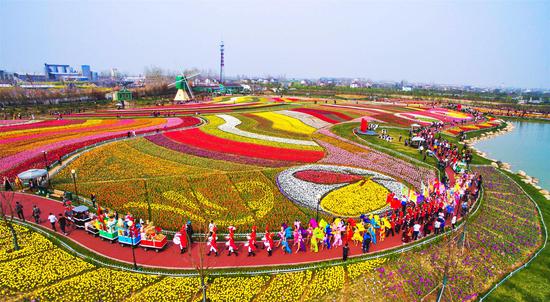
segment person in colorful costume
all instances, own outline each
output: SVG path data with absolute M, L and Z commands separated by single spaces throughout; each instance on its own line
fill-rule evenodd
M 228 255 L 226 256 L 230 256 L 232 252 L 233 253 L 237 256 L 238 256 L 237 249 L 234 238 L 234 231 L 237 229 L 233 226 L 230 226 L 229 228 L 228 226 L 229 234 L 226 238 L 227 240 L 225 244 L 228 250 Z
M 289 243 L 288 245 L 288 240 L 284 237 L 283 237 L 280 242 L 284 253 L 290 254 L 292 253 Z
M 268 253 L 268 257 L 272 255 L 273 247 L 274 247 L 273 236 L 269 231 L 269 229 L 266 225 L 265 233 L 264 237 L 262 239 L 264 246 Z
M 217 233 L 217 229 L 215 226 L 212 230 L 211 234 L 208 238 L 207 246 L 209 247 L 209 250 L 207 255 L 210 256 L 210 255 L 213 251 L 217 257 L 218 256 L 217 241 L 216 243 L 217 236 L 216 231 Z
M 256 256 L 255 252 L 256 248 L 254 245 L 255 240 L 249 235 L 250 236 L 247 236 L 248 241 L 245 243 L 245 247 L 247 247 L 248 255 L 249 256 Z
M 182 254 L 186 252 L 188 240 L 187 239 L 186 229 L 185 225 L 183 225 L 179 232 L 176 233 L 173 240 L 173 243 L 180 248 L 180 254 Z
M 256 249 L 257 247 L 257 235 L 256 230 L 257 232 L 257 227 L 258 226 L 254 225 L 253 224 L 252 229 L 250 236 L 253 241 L 253 244 Z

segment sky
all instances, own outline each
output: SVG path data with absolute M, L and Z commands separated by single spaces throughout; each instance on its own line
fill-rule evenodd
M 89 64 L 95 72 L 114 68 L 132 74 L 141 74 L 148 65 L 176 71 L 193 68 L 219 71 L 219 43 L 223 39 L 225 43 L 225 75 L 282 76 L 292 78 L 346 77 L 371 79 L 375 81 L 398 81 L 500 87 L 550 88 L 550 1 L 442 1 L 264 0 L 107 1 L 0 0 L 0 70 L 43 73 L 43 63 L 71 64 L 79 69 L 81 64 Z

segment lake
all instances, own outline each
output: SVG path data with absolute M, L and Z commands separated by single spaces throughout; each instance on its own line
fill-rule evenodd
M 516 127 L 512 131 L 494 138 L 481 141 L 474 144 L 475 148 L 486 153 L 490 158 L 511 164 L 513 171 L 523 170 L 529 175 L 539 179 L 539 185 L 545 189 L 550 190 L 550 123 L 546 122 L 539 122 L 513 121 L 512 124 Z

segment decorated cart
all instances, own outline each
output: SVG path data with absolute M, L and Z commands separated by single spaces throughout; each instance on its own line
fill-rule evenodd
M 97 220 L 91 220 L 93 221 L 86 222 L 84 225 L 85 230 L 89 233 L 95 236 L 96 238 L 99 234 L 99 229 L 96 225 Z
M 167 239 L 165 235 L 161 233 L 162 229 L 159 227 L 155 227 L 152 222 L 146 222 L 141 228 L 141 241 L 140 246 L 145 250 L 152 249 L 158 252 L 164 248 L 167 244 Z
M 73 213 L 72 220 L 77 228 L 85 228 L 86 224 L 86 223 L 91 221 L 90 215 L 88 211 L 88 207 L 84 206 L 85 205 L 82 205 L 75 207 L 72 209 Z
M 139 245 L 141 241 L 141 237 L 138 233 L 137 237 L 128 236 L 120 235 L 119 233 L 118 237 L 118 241 L 122 247 L 123 246 L 126 245 L 135 246 Z
M 117 224 L 118 236 L 118 241 L 121 246 L 127 245 L 132 246 L 136 246 L 140 244 L 141 240 L 141 235 L 139 231 L 139 224 L 135 225 L 134 219 L 129 213 L 124 220 L 120 218 Z
M 118 231 L 116 228 L 116 221 L 114 217 L 107 218 L 105 217 L 101 217 L 99 218 L 103 218 L 103 220 L 99 219 L 100 223 L 101 223 L 101 227 L 99 230 L 99 237 L 103 240 L 108 240 L 112 243 L 118 239 Z

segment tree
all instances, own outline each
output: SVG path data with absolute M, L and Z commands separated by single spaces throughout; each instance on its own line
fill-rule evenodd
M 0 191 L 0 215 L 2 220 L 11 232 L 13 244 L 13 250 L 15 251 L 20 250 L 17 234 L 13 225 L 14 216 L 13 201 L 15 196 L 15 192 L 11 191 Z

